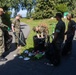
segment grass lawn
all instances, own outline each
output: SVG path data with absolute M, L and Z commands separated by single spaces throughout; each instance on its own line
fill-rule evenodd
M 26 42 L 28 44 L 24 47 L 23 47 L 21 52 L 23 52 L 25 50 L 32 50 L 33 46 L 33 36 L 37 33 L 33 32 L 32 27 L 33 29 L 33 27 L 38 25 L 42 23 L 46 23 L 48 26 L 49 30 L 49 34 L 51 34 L 53 32 L 53 28 L 54 28 L 57 22 L 56 19 L 47 19 L 39 20 L 27 19 L 21 19 L 21 22 L 25 22 L 28 26 L 29 25 L 31 30 Z M 67 27 L 67 23 L 69 22 L 65 19 L 63 19 L 66 25 L 66 29 Z M 74 20 L 76 20 L 75 18 Z

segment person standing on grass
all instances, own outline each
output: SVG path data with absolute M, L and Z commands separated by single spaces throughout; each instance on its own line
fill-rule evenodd
M 20 28 L 20 21 L 21 15 L 19 13 L 12 22 L 12 29 L 13 33 L 15 36 L 15 41 L 17 48 L 20 48 L 19 41 L 18 36 L 19 38 Z M 16 38 L 16 36 L 17 36 L 17 37 Z
M 65 44 L 63 48 L 62 54 L 63 56 L 71 53 L 72 47 L 72 43 L 75 32 L 75 30 L 76 24 L 74 20 L 72 20 L 72 15 L 70 14 L 67 15 L 67 20 L 69 21 L 68 24 L 68 28 L 66 32 L 65 33 L 66 37 L 67 35 L 66 39 Z

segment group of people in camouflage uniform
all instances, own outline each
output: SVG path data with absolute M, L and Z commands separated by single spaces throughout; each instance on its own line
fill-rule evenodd
M 3 14 L 5 13 L 3 9 L 1 7 L 0 9 L 0 61 L 4 61 L 8 60 L 4 57 L 3 53 L 5 52 L 5 38 L 4 37 L 5 29 L 8 29 L 8 26 L 3 23 L 2 18 Z M 16 36 L 20 37 L 19 36 L 20 28 L 20 21 L 21 15 L 17 15 L 16 17 L 12 22 L 12 30 L 14 35 L 16 35 L 15 38 L 17 49 L 19 46 L 18 40 L 19 41 L 17 37 Z
M 72 15 L 70 14 L 67 15 L 67 20 L 69 21 L 68 24 L 68 28 L 66 32 L 65 31 L 65 24 L 62 20 L 62 14 L 61 13 L 57 13 L 55 17 L 57 18 L 55 19 L 59 22 L 56 24 L 55 30 L 53 34 L 54 37 L 52 43 L 54 47 L 55 51 L 55 56 L 54 61 L 56 61 L 58 65 L 59 63 L 60 65 L 61 57 L 61 52 L 62 54 L 62 55 L 66 55 L 70 53 L 71 53 L 72 47 L 72 41 L 75 33 L 75 29 L 76 25 L 75 21 L 74 21 L 70 18 L 72 18 Z M 2 21 L 1 17 L 4 12 L 2 8 L 0 8 L 0 61 L 6 61 L 7 59 L 3 57 L 3 54 L 5 50 L 5 48 L 4 41 L 5 43 L 4 38 L 4 29 L 5 27 L 8 28 L 7 25 L 3 24 Z M 18 41 L 20 40 L 16 37 L 19 37 L 20 27 L 20 21 L 21 15 L 17 15 L 16 17 L 12 22 L 12 29 L 13 33 L 15 36 L 17 48 L 21 47 L 20 46 Z M 48 35 L 49 30 L 48 32 L 48 26 L 47 28 L 46 24 L 42 24 L 37 27 L 34 27 L 33 30 L 37 32 L 37 37 L 39 38 L 43 38 L 45 36 L 46 39 Z M 62 51 L 62 45 L 64 40 L 65 34 L 67 36 L 66 39 L 63 49 Z M 51 65 L 54 65 L 52 60 Z

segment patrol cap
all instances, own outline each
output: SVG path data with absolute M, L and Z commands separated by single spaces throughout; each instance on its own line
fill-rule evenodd
M 0 7 L 0 12 L 1 12 L 5 13 L 3 9 L 1 8 Z
M 54 17 L 58 17 L 62 18 L 62 14 L 60 13 L 56 13 L 56 16 Z
M 21 18 L 23 17 L 19 14 L 16 16 L 19 16 Z

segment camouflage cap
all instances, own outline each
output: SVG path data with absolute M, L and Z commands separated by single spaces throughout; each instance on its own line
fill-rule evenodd
M 3 8 L 0 8 L 0 12 L 3 12 L 4 14 L 4 12 Z
M 19 16 L 21 18 L 23 17 L 19 14 L 16 16 Z

